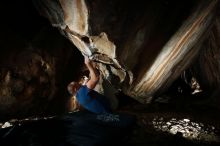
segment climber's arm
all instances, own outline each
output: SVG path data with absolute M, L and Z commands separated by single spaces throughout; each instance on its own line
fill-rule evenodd
M 90 78 L 86 84 L 86 86 L 90 89 L 94 89 L 97 84 L 99 80 L 99 75 L 98 70 L 94 67 L 93 66 L 91 59 L 90 61 L 89 59 L 86 55 L 84 58 L 85 59 L 84 62 L 88 69 L 89 69 L 90 77 Z

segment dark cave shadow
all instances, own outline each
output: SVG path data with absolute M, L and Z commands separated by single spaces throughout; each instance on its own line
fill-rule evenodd
M 130 135 L 132 131 L 133 127 L 135 123 L 135 117 L 127 114 L 121 114 L 97 115 L 84 111 L 81 112 L 71 113 L 56 117 L 56 118 L 45 120 L 41 120 L 29 122 L 21 125 L 18 124 L 8 128 L 0 129 L 0 146 L 10 146 L 14 145 L 29 146 L 35 145 L 40 146 L 67 146 L 71 145 L 78 146 L 104 146 L 102 145 L 111 146 L 120 145 L 126 142 Z

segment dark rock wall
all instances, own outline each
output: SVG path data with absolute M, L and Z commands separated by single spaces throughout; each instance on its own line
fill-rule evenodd
M 9 2 L 5 3 L 4 7 L 11 10 L 11 13 L 6 14 L 1 8 L 1 17 L 4 21 L 0 25 L 0 78 L 0 120 L 2 120 L 14 117 L 21 117 L 34 115 L 59 113 L 65 111 L 65 105 L 69 96 L 66 91 L 66 86 L 68 82 L 74 79 L 77 79 L 83 61 L 81 55 L 77 49 L 54 28 L 51 26 L 47 20 L 40 16 L 33 6 L 31 2 L 27 1 L 15 2 L 16 6 L 11 6 Z
M 201 49 L 198 59 L 192 68 L 198 79 L 203 89 L 207 90 L 208 92 L 212 92 L 218 88 L 220 87 L 220 75 L 219 77 L 220 71 L 220 14 L 216 19 L 212 29 L 209 33 L 210 33 L 208 38 L 204 43 L 204 44 Z

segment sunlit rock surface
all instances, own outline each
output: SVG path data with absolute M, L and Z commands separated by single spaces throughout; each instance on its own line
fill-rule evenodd
M 175 135 L 176 134 L 181 134 L 185 138 L 198 140 L 209 141 L 220 142 L 220 138 L 219 135 L 215 134 L 218 132 L 214 126 L 206 125 L 205 125 L 202 123 L 198 123 L 190 121 L 190 119 L 182 119 L 178 120 L 174 118 L 171 119 L 167 121 L 162 117 L 157 117 L 153 119 L 152 123 L 154 127 L 156 130 L 160 130 L 164 132 L 168 132 Z

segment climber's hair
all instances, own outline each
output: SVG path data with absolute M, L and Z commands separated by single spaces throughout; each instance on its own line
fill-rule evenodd
M 72 82 L 68 84 L 67 88 L 68 92 L 73 96 L 71 96 L 72 100 L 72 110 L 74 111 L 79 110 L 83 109 L 82 108 L 77 100 L 76 96 L 76 92 L 77 92 L 81 85 L 80 83 L 76 82 Z
M 67 89 L 69 93 L 69 94 L 74 95 L 75 95 L 77 91 L 80 87 L 81 85 L 77 82 L 72 81 L 74 82 L 69 83 L 67 87 Z

